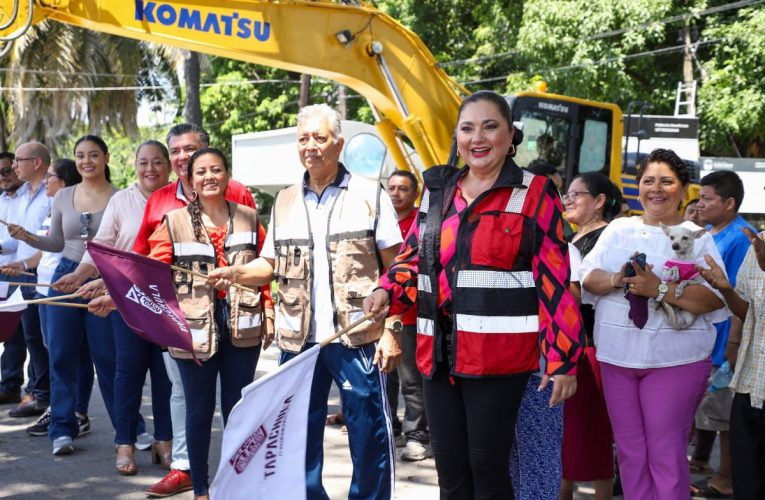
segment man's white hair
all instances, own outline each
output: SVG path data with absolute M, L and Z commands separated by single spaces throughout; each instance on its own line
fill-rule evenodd
M 321 118 L 325 119 L 330 129 L 331 134 L 335 140 L 339 139 L 341 136 L 341 118 L 339 113 L 327 104 L 318 104 L 306 106 L 299 111 L 297 118 L 297 126 L 299 127 L 305 121 L 311 119 Z

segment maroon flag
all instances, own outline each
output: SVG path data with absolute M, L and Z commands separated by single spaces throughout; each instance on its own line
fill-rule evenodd
M 0 299 L 0 342 L 4 342 L 10 340 L 17 331 L 23 312 L 26 308 L 26 304 L 21 294 L 21 289 L 17 288 L 13 294 L 9 297 Z M 3 295 L 7 294 L 7 282 L 5 288 Z
M 162 346 L 169 346 L 189 351 L 196 357 L 194 353 L 191 330 L 178 304 L 170 265 L 147 257 L 122 251 L 108 246 L 89 241 L 87 245 L 87 249 L 97 268 L 114 303 L 126 324 L 137 334 L 146 340 Z

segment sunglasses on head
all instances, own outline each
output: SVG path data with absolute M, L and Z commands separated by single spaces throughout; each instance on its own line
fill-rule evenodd
M 82 223 L 82 227 L 80 229 L 80 238 L 87 239 L 89 235 L 89 224 L 91 220 L 91 212 L 82 212 L 80 216 L 80 222 Z

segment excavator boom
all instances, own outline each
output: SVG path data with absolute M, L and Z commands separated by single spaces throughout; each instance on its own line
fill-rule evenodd
M 0 38 L 8 40 L 22 33 L 31 11 L 31 24 L 48 19 L 102 32 L 327 78 L 352 88 L 372 104 L 385 130 L 386 144 L 396 157 L 402 159 L 399 137 L 389 133 L 391 128 L 405 135 L 413 144 L 425 166 L 446 163 L 449 156 L 457 110 L 461 101 L 460 93 L 468 93 L 442 71 L 427 48 L 417 36 L 384 13 L 370 6 L 340 4 L 327 1 L 194 0 L 0 0 Z M 14 22 L 6 26 L 14 11 L 17 15 Z

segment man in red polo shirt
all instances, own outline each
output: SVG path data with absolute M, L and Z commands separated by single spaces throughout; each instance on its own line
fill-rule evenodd
M 404 398 L 405 410 L 404 422 L 400 426 L 399 432 L 403 432 L 406 444 L 400 459 L 407 461 L 419 461 L 433 456 L 428 446 L 429 441 L 422 389 L 422 378 L 416 366 L 415 358 L 416 344 L 416 309 L 412 307 L 401 319 L 404 326 L 400 339 L 402 351 L 402 364 L 388 376 L 388 395 L 394 417 L 397 410 L 399 384 Z M 399 227 L 404 240 L 416 218 L 417 212 L 414 205 L 418 195 L 418 185 L 416 177 L 409 171 L 397 170 L 388 178 L 388 191 L 398 218 Z M 397 421 L 395 417 L 394 422 L 394 434 Z
M 148 240 L 167 213 L 175 209 L 185 207 L 192 195 L 187 173 L 189 160 L 195 151 L 209 146 L 209 134 L 202 128 L 193 124 L 184 123 L 172 127 L 167 136 L 167 144 L 170 154 L 171 166 L 178 179 L 153 193 L 148 200 L 143 217 L 133 249 L 137 254 L 148 255 L 149 251 Z M 185 432 L 186 407 L 182 384 L 176 363 L 168 354 L 164 353 L 166 368 L 173 387 L 170 401 L 173 430 L 173 448 L 171 469 L 167 476 L 145 491 L 151 497 L 164 497 L 174 495 L 192 489 Z M 231 179 L 226 192 L 226 200 L 255 208 L 255 202 L 249 190 L 243 184 Z M 263 298 L 264 304 L 270 301 L 270 293 L 266 293 Z M 273 329 L 272 318 L 267 321 Z M 258 237 L 264 240 L 265 232 Z
M 172 210 L 185 207 L 192 195 L 192 191 L 187 174 L 188 162 L 193 153 L 209 145 L 209 134 L 202 128 L 193 124 L 183 123 L 172 127 L 167 136 L 167 144 L 170 154 L 172 168 L 178 179 L 153 193 L 148 200 L 133 250 L 137 253 L 143 255 L 148 255 L 149 251 L 148 239 L 153 233 L 162 220 L 165 214 Z M 255 202 L 249 190 L 242 184 L 232 179 L 229 183 L 226 193 L 226 199 L 233 202 L 255 208 Z

